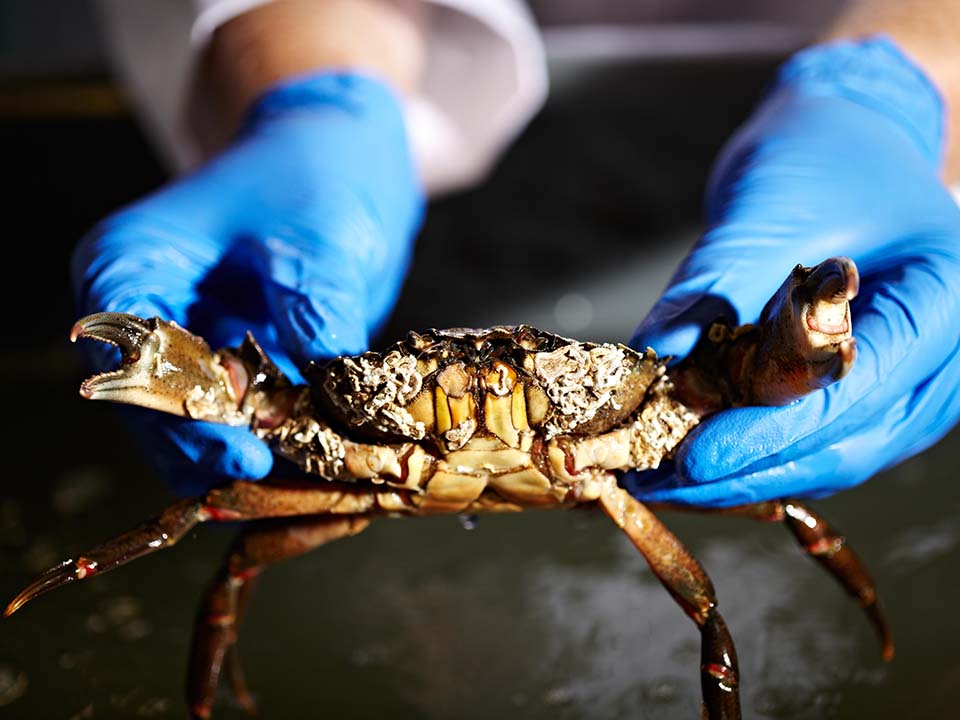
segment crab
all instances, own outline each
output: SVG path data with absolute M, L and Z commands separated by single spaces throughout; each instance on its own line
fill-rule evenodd
M 672 456 L 689 431 L 709 414 L 737 405 L 785 404 L 843 378 L 857 356 L 849 309 L 859 283 L 855 263 L 840 256 L 810 268 L 797 265 L 765 307 L 757 324 L 732 327 L 720 320 L 705 333 L 689 357 L 671 366 L 651 349 L 640 352 L 619 344 L 578 342 L 525 326 L 415 332 L 386 350 L 311 365 L 303 372 L 310 384 L 296 386 L 275 366 L 250 334 L 239 348 L 216 351 L 174 322 L 103 312 L 77 321 L 70 339 L 88 338 L 119 346 L 121 367 L 86 379 L 79 388 L 82 397 L 134 404 L 189 418 L 248 427 L 280 456 L 296 463 L 306 473 L 294 478 L 271 477 L 261 482 L 235 481 L 171 505 L 154 520 L 44 572 L 8 604 L 6 616 L 43 593 L 76 580 L 84 580 L 175 543 L 200 522 L 287 518 L 286 522 L 248 525 L 232 548 L 206 595 L 194 632 L 187 701 L 194 718 L 209 718 L 222 671 L 226 669 L 236 697 L 246 708 L 254 707 L 236 656 L 238 618 L 252 579 L 267 565 L 363 530 L 373 519 L 449 513 L 467 514 L 595 505 L 608 515 L 643 555 L 655 575 L 700 631 L 703 716 L 715 720 L 740 718 L 736 651 L 706 571 L 652 511 L 617 484 L 622 471 L 652 469 Z M 838 532 L 802 502 L 786 499 L 713 511 L 785 523 L 807 553 L 820 562 L 863 607 L 878 634 L 885 660 L 893 656 L 893 640 L 869 573 Z

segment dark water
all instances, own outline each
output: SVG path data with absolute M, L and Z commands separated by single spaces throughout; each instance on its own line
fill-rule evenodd
M 242 629 L 240 650 L 263 717 L 438 718 L 698 718 L 698 635 L 625 538 L 601 515 L 580 510 L 481 518 L 477 530 L 465 531 L 455 518 L 380 521 L 360 535 L 274 567 L 263 575 Z M 728 66 L 714 69 L 675 67 L 628 75 L 635 93 L 613 93 L 594 83 L 557 96 L 484 189 L 436 204 L 418 250 L 418 261 L 386 338 L 412 327 L 525 321 L 585 337 L 621 340 L 629 334 L 696 233 L 698 194 L 710 156 L 749 105 L 768 68 Z M 851 491 L 815 505 L 844 531 L 872 569 L 896 631 L 897 658 L 884 665 L 868 622 L 830 578 L 801 554 L 784 529 L 743 520 L 667 513 L 663 516 L 712 574 L 739 651 L 746 718 L 955 718 L 960 673 L 957 601 L 960 535 L 960 436 L 955 433 L 929 452 Z M 103 577 L 46 596 L 0 624 L 0 718 L 184 717 L 183 686 L 191 625 L 200 595 L 234 532 L 228 528 L 206 526 L 173 548 Z M 70 305 L 62 288 L 33 313 L 18 342 L 7 339 L 0 392 L 6 413 L 0 522 L 0 596 L 11 597 L 33 574 L 150 516 L 172 499 L 126 438 L 111 408 L 79 400 L 75 391 L 84 370 L 66 341 Z M 217 717 L 242 716 L 224 696 Z M 138 190 L 135 181 L 108 197 L 114 201 Z M 102 127 L 85 130 L 107 147 Z

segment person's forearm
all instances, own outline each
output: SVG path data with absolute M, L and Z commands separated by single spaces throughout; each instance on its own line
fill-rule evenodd
M 209 154 L 223 146 L 235 132 L 250 104 L 268 88 L 285 78 L 324 69 L 366 72 L 385 81 L 401 94 L 412 92 L 419 82 L 423 52 L 421 25 L 415 0 L 279 0 L 258 7 L 227 22 L 216 30 L 200 61 L 188 109 L 190 125 L 204 151 Z
M 889 34 L 904 51 L 920 65 L 938 88 L 946 103 L 946 134 L 947 142 L 944 178 L 947 182 L 960 181 L 960 54 L 957 43 L 960 36 L 960 4 L 955 0 L 855 0 L 847 11 L 840 16 L 824 35 L 823 40 L 851 39 L 877 33 Z

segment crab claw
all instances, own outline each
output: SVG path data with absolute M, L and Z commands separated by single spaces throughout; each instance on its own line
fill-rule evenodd
M 72 327 L 71 341 L 87 338 L 117 346 L 122 354 L 119 369 L 94 375 L 81 383 L 80 394 L 87 399 L 107 400 L 146 407 L 181 416 L 236 425 L 249 424 L 249 417 L 241 408 L 246 380 L 241 363 L 212 352 L 205 342 L 174 323 L 157 318 L 145 319 L 130 314 L 106 312 L 84 317 Z
M 48 570 L 38 577 L 18 594 L 7 606 L 4 611 L 4 617 L 9 617 L 29 601 L 45 593 L 78 579 L 84 578 L 87 572 L 72 560 L 67 560 Z
M 152 331 L 149 321 L 145 321 L 135 315 L 120 313 L 105 312 L 88 316 L 75 323 L 71 331 L 70 340 L 75 343 L 78 338 L 90 338 L 119 347 L 124 358 L 135 360 L 140 357 L 140 347 Z
M 859 274 L 853 261 L 846 257 L 832 257 L 813 267 L 797 265 L 764 309 L 759 324 L 760 334 L 749 379 L 750 388 L 749 399 L 750 404 L 782 405 L 839 380 L 849 372 L 856 358 L 856 342 L 852 334 L 850 303 L 859 290 Z

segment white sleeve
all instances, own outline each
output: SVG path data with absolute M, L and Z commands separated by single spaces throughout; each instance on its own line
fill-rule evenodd
M 538 32 L 524 4 L 518 0 L 426 0 L 426 70 L 419 93 L 408 100 L 404 109 L 412 147 L 423 183 L 434 194 L 468 186 L 482 179 L 502 152 L 540 107 L 548 91 L 545 56 Z M 118 0 L 99 0 L 106 38 L 121 77 L 151 139 L 175 169 L 184 170 L 196 164 L 200 156 L 181 119 L 193 58 L 218 26 L 268 0 Z

